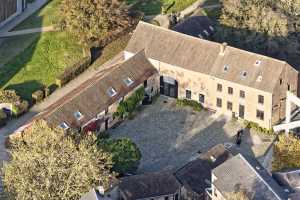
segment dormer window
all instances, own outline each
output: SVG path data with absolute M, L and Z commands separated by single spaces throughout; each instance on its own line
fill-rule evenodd
M 60 124 L 59 127 L 63 129 L 64 130 L 66 130 L 70 128 L 66 122 L 64 122 Z
M 78 111 L 74 113 L 74 117 L 78 120 L 82 119 L 83 117 L 83 115 Z
M 128 87 L 133 84 L 134 81 L 130 78 L 128 76 L 125 80 L 124 78 L 123 80 L 127 87 Z
M 242 77 L 245 78 L 246 78 L 247 74 L 247 72 L 245 71 L 242 72 Z
M 229 65 L 225 64 L 223 69 L 226 73 L 228 71 Z
M 257 82 L 261 82 L 262 80 L 262 75 L 259 75 L 257 79 Z
M 256 60 L 255 63 L 256 66 L 258 66 L 262 63 L 261 62 L 260 60 Z
M 112 87 L 110 87 L 107 92 L 109 93 L 107 94 L 111 97 L 115 96 L 117 94 L 116 90 Z

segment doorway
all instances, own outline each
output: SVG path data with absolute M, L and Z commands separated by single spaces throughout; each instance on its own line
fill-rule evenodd
M 243 119 L 244 119 L 245 111 L 245 106 L 243 105 L 239 105 L 239 117 Z
M 160 94 L 171 97 L 176 98 L 178 97 L 178 82 L 174 79 L 170 77 L 165 76 L 161 76 L 160 79 Z

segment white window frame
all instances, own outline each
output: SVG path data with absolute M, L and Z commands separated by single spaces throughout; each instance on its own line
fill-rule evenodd
M 128 78 L 123 79 L 123 81 L 126 85 L 127 87 L 131 86 L 134 82 L 130 77 L 126 77 Z
M 70 128 L 68 124 L 65 122 L 63 122 L 58 126 L 64 130 L 68 130 Z
M 108 88 L 107 92 L 110 97 L 113 97 L 117 95 L 117 91 L 112 87 Z

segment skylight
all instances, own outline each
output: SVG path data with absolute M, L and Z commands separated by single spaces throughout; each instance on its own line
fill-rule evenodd
M 223 69 L 224 71 L 228 71 L 229 65 L 227 64 L 225 64 Z
M 116 90 L 112 87 L 110 87 L 107 92 L 109 93 L 107 94 L 111 97 L 115 96 L 117 94 Z
M 209 29 L 212 31 L 214 31 L 214 28 L 211 26 L 209 26 Z
M 75 118 L 78 120 L 82 119 L 83 115 L 78 111 L 77 110 L 74 114 Z
M 60 124 L 60 125 L 58 126 L 64 130 L 70 129 L 69 128 L 69 127 L 67 123 L 64 122 Z
M 255 63 L 256 66 L 258 66 L 262 63 L 261 62 L 260 60 L 256 60 Z
M 134 81 L 130 78 L 128 76 L 125 80 L 124 78 L 123 80 L 126 85 L 127 86 L 128 86 L 132 85 Z
M 247 72 L 245 71 L 242 72 L 242 76 L 244 79 L 247 75 Z

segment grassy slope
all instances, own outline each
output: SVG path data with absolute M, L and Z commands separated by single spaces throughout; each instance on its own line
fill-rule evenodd
M 57 75 L 62 72 L 64 68 L 76 62 L 83 57 L 81 46 L 77 44 L 76 40 L 66 33 L 64 32 L 48 32 L 50 33 L 35 34 L 15 37 L 5 41 L 3 46 L 0 49 L 0 57 L 6 58 L 4 66 L 0 68 L 0 87 L 5 88 L 14 89 L 25 99 L 30 100 L 32 92 L 38 89 L 43 85 L 50 85 L 54 82 Z M 51 25 L 57 21 L 58 21 L 59 9 L 59 2 L 62 0 L 53 0 L 42 9 L 34 14 L 22 23 L 15 29 L 19 30 L 25 28 L 31 28 Z

